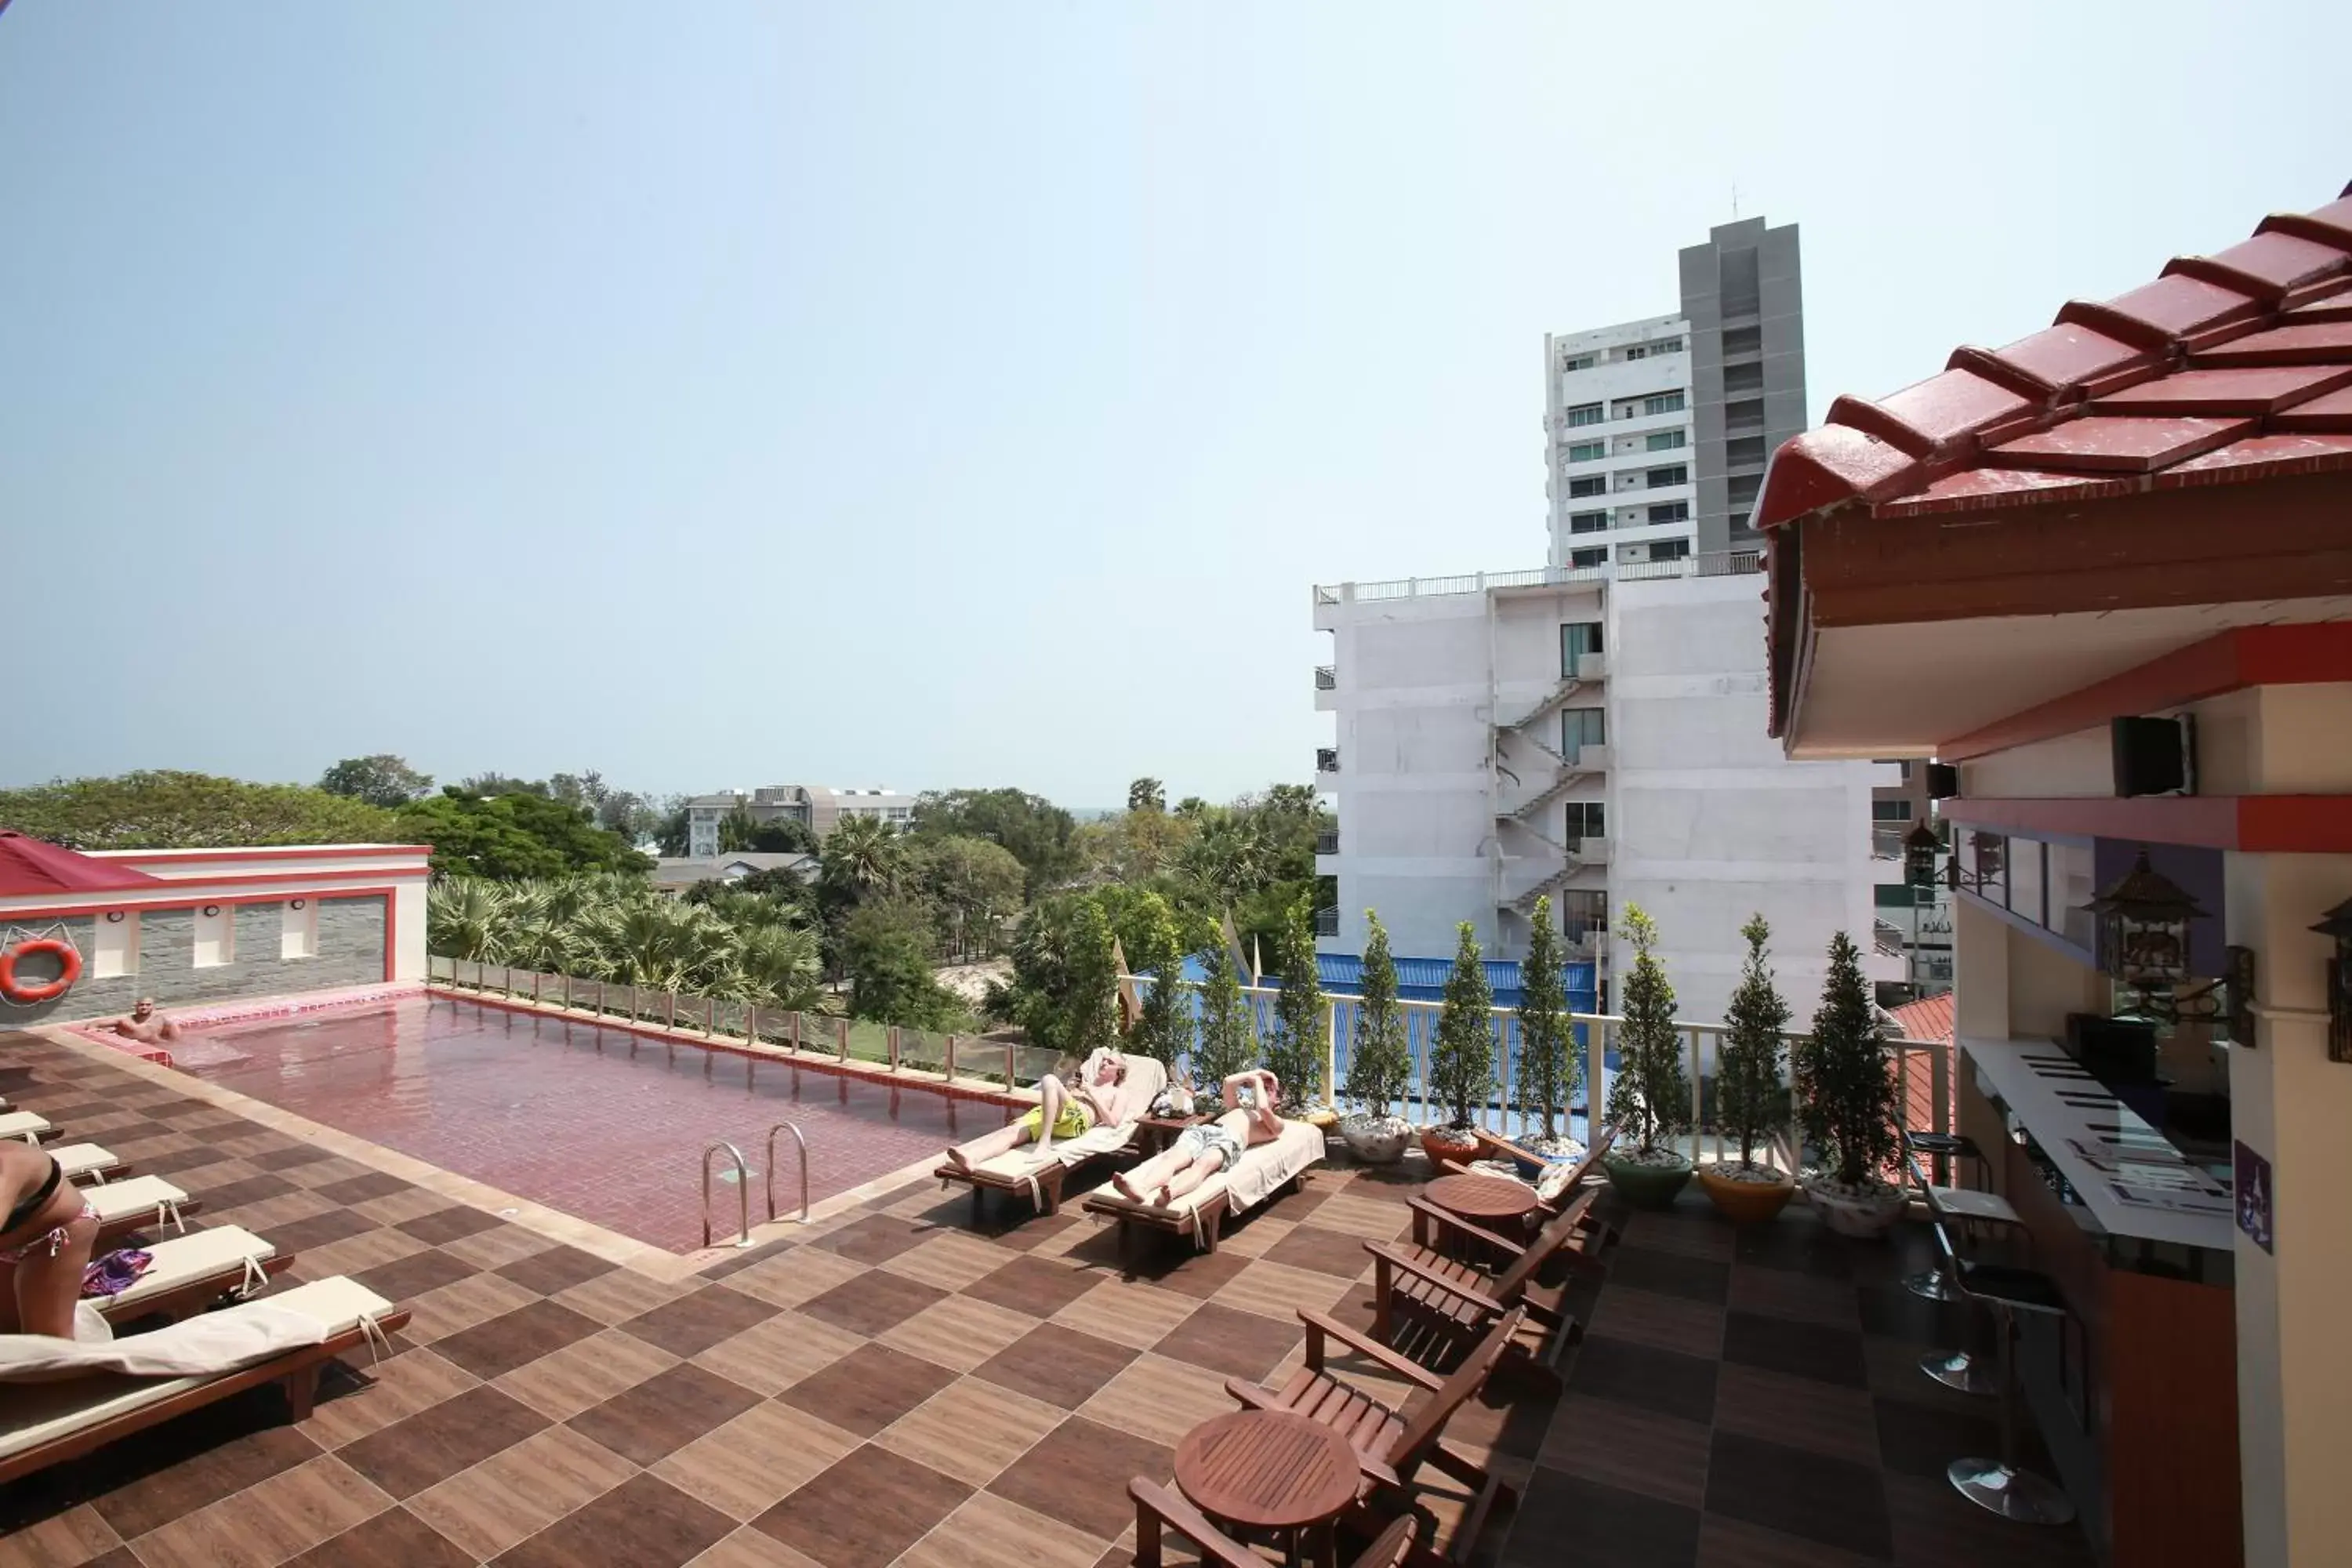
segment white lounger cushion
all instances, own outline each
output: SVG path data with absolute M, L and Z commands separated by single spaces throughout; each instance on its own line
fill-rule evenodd
M 1024 1144 L 973 1167 L 978 1172 L 1008 1180 L 1023 1180 L 1054 1163 L 1070 1165 L 1124 1150 L 1132 1142 L 1142 1122 L 1139 1120 L 1115 1125 L 1097 1125 L 1076 1139 L 1055 1139 L 1047 1153 L 1040 1158 L 1034 1142 Z M 1126 1056 L 1129 1077 L 1141 1102 L 1148 1107 L 1167 1087 L 1166 1067 L 1155 1058 L 1139 1055 Z
M 70 1341 L 34 1335 L 0 1335 L 0 1382 L 37 1376 L 46 1381 L 11 1389 L 0 1424 L 0 1458 L 201 1386 L 206 1380 L 347 1333 L 393 1310 L 393 1304 L 349 1279 L 332 1278 L 289 1290 L 279 1296 L 193 1318 L 166 1329 L 115 1341 Z M 59 1373 L 79 1373 L 58 1382 Z
M 110 1318 L 168 1292 L 249 1264 L 256 1268 L 277 1254 L 273 1243 L 238 1226 L 222 1226 L 165 1239 L 151 1248 L 152 1266 L 133 1285 L 102 1304 Z
M 0 1138 L 15 1139 L 29 1142 L 37 1142 L 37 1134 L 53 1130 L 52 1124 L 46 1119 L 35 1113 L 24 1111 L 0 1113 Z
M 51 1152 L 68 1181 L 79 1181 L 88 1175 L 101 1183 L 105 1180 L 103 1173 L 119 1165 L 121 1162 L 111 1152 L 96 1143 L 84 1142 L 57 1147 Z
M 188 1194 L 162 1176 L 150 1174 L 92 1187 L 84 1194 L 86 1203 L 97 1212 L 101 1223 L 113 1223 L 139 1215 L 151 1215 L 157 1225 L 179 1223 L 178 1208 L 188 1201 Z
M 1235 1165 L 1213 1176 L 1182 1198 L 1165 1207 L 1129 1202 L 1107 1185 L 1097 1196 L 1097 1201 L 1142 1212 L 1194 1215 L 1222 1193 L 1226 1195 L 1228 1213 L 1244 1213 L 1325 1157 L 1326 1139 L 1322 1129 L 1309 1122 L 1286 1120 L 1276 1140 L 1248 1148 Z

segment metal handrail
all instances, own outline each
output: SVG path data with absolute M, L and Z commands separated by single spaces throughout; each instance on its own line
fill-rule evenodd
M 722 1150 L 730 1157 L 737 1172 L 740 1205 L 740 1236 L 732 1245 L 740 1249 L 751 1247 L 748 1186 L 749 1173 L 748 1165 L 740 1151 L 729 1141 L 718 1140 L 706 1146 L 702 1153 L 702 1247 L 712 1246 L 710 1217 L 710 1189 L 711 1156 Z
M 801 1208 L 797 1223 L 807 1226 L 810 1222 L 808 1148 L 805 1140 L 797 1126 L 788 1121 L 782 1121 L 772 1126 L 767 1134 L 764 1182 L 768 1222 L 775 1223 L 777 1215 L 772 1187 L 772 1178 L 775 1161 L 775 1141 L 778 1131 L 791 1131 L 799 1148 L 801 1192 Z

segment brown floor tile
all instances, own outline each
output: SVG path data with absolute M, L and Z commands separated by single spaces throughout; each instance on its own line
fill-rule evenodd
M 1733 1311 L 1727 1317 L 1723 1359 L 1793 1375 L 1811 1377 L 1859 1389 L 1868 1386 L 1861 1334 L 1798 1321 Z
M 1722 1308 L 1682 1298 L 1619 1285 L 1612 1281 L 1601 1293 L 1588 1321 L 1589 1331 L 1639 1344 L 1713 1359 L 1721 1355 L 1726 1314 Z
M 825 1249 L 811 1247 L 796 1247 L 727 1277 L 729 1288 L 782 1307 L 796 1308 L 866 1273 L 866 1268 Z
M 1920 1368 L 1923 1358 L 1937 1351 L 1907 1342 L 1864 1336 L 1863 1342 L 1866 1373 L 1871 1391 L 1875 1395 L 1947 1409 L 1968 1410 L 1979 1406 L 1979 1399 L 1949 1389 L 1931 1380 Z
M 956 1376 L 944 1367 L 879 1344 L 866 1344 L 786 1389 L 778 1398 L 861 1437 L 870 1437 L 934 1395 Z
M 753 1527 L 747 1524 L 694 1559 L 688 1568 L 823 1568 L 814 1560 Z
M 970 1499 L 898 1560 L 899 1568 L 1091 1568 L 1102 1553 L 1103 1541 L 1063 1521 L 983 1491 Z
M 1731 1271 L 1731 1264 L 1640 1247 L 1629 1237 L 1608 1254 L 1608 1284 L 1612 1288 L 1626 1287 L 1670 1295 L 1720 1307 L 1727 1300 Z
M 1304 1330 L 1295 1318 L 1288 1321 L 1211 1302 L 1202 1306 L 1152 1348 L 1158 1354 L 1223 1373 L 1262 1382 L 1304 1339 Z
M 1709 1514 L 1702 1518 L 1696 1568 L 1866 1568 L 1885 1563 L 1885 1559 L 1867 1558 L 1724 1516 Z
M 120 1536 L 92 1509 L 85 1505 L 66 1510 L 16 1529 L 7 1534 L 8 1549 L 27 1568 L 79 1568 L 114 1551 L 121 1544 Z
M 754 1527 L 828 1568 L 883 1568 L 920 1540 L 969 1497 L 972 1489 L 950 1478 L 870 1444 L 849 1455 L 753 1521 Z
M 1878 1434 L 1872 1401 L 1866 1391 L 1727 1362 L 1718 1373 L 1715 1421 L 1716 1428 L 1865 1465 L 1878 1464 Z
M 989 1484 L 989 1491 L 1108 1542 L 1118 1539 L 1132 1523 L 1134 1507 L 1125 1489 L 1129 1479 L 1140 1474 L 1163 1481 L 1169 1477 L 1172 1451 L 1163 1445 L 1073 1415 Z
M 233 1182 L 206 1184 L 201 1194 L 208 1208 L 215 1212 L 224 1211 L 302 1189 L 281 1177 L 264 1172 Z
M 773 1400 L 755 1405 L 651 1467 L 654 1473 L 740 1522 L 752 1520 L 858 1447 L 861 1439 L 799 1409 Z
M 682 1363 L 570 1419 L 567 1425 L 577 1433 L 637 1464 L 651 1465 L 761 1402 L 759 1394 L 700 1368 Z
M 347 1361 L 336 1363 L 322 1379 L 318 1400 L 311 1417 L 299 1428 L 323 1447 L 332 1450 L 476 1386 L 478 1380 L 427 1348 L 413 1349 L 372 1366 L 356 1366 Z
M 247 1156 L 248 1163 L 267 1171 L 281 1173 L 295 1168 L 312 1165 L 325 1161 L 331 1157 L 328 1151 L 305 1144 L 296 1144 L 281 1151 Z
M 733 1531 L 734 1521 L 656 1476 L 640 1473 L 496 1559 L 501 1568 L 677 1568 Z
M 1969 1456 L 1997 1455 L 2000 1451 L 1999 1400 L 1973 1401 L 1974 1409 L 1940 1408 L 1894 1399 L 1872 1401 L 1864 1396 L 1874 1417 L 1860 1424 L 1861 1430 L 1876 1437 L 1866 1453 L 1855 1457 L 1878 1463 L 1885 1472 L 1942 1480 L 1951 1461 Z M 2053 1468 L 2029 1414 L 2021 1414 L 2018 1465 L 2050 1476 Z
M 282 1253 L 323 1248 L 331 1244 L 379 1228 L 370 1220 L 344 1207 L 331 1207 L 311 1216 L 273 1227 L 268 1237 Z
M 412 1184 L 398 1177 L 383 1173 L 371 1173 L 343 1181 L 314 1187 L 321 1196 L 334 1203 L 347 1205 L 394 1195 L 411 1190 Z
M 393 1262 L 380 1265 L 354 1276 L 356 1281 L 397 1304 L 470 1277 L 479 1270 L 433 1246 L 426 1246 L 424 1249 Z
M 223 1568 L 233 1563 L 273 1564 L 298 1554 L 390 1507 L 391 1500 L 337 1458 L 324 1455 L 137 1539 L 136 1554 L 150 1568 Z
M 1696 1510 L 1703 1505 L 1711 1435 L 1707 1426 L 1613 1401 L 1596 1400 L 1571 1393 L 1562 1399 L 1538 1457 L 1539 1467 Z M 1541 1470 L 1531 1486 L 1546 1485 Z
M 1524 1493 L 1500 1562 L 1501 1568 L 1559 1568 L 1566 1542 L 1597 1542 L 1609 1562 L 1644 1568 L 1690 1568 L 1696 1563 L 1701 1516 L 1697 1510 L 1576 1476 L 1548 1471 Z
M 693 1357 L 694 1363 L 770 1398 L 803 1379 L 824 1370 L 866 1343 L 861 1338 L 800 1314 L 762 1306 L 768 1315 L 758 1324 L 717 1343 Z
M 1934 1301 L 1916 1296 L 1898 1283 L 1857 1286 L 1853 1293 L 1861 1331 L 1874 1335 L 1906 1340 L 1917 1344 L 1923 1352 L 1931 1347 L 1954 1343 L 1968 1331 L 1969 1312 L 1962 1304 Z
M 226 1403 L 171 1422 L 101 1457 L 102 1476 L 123 1478 L 93 1504 L 107 1524 L 128 1541 L 317 1458 L 319 1445 L 299 1432 L 273 1425 L 257 1426 L 270 1414 L 267 1402 L 255 1398 Z
M 1276 1217 L 1262 1207 L 1229 1225 L 1220 1238 L 1219 1249 L 1249 1258 L 1261 1258 L 1299 1228 L 1299 1222 L 1286 1217 Z M 1328 1237 L 1339 1233 L 1318 1230 L 1316 1235 Z
M 478 1559 L 444 1537 L 404 1508 L 394 1507 L 293 1558 L 286 1568 L 472 1568 Z
M 486 1269 L 499 1269 L 549 1250 L 560 1244 L 551 1238 L 525 1226 L 503 1223 L 498 1226 L 445 1243 L 445 1249 Z
M 714 1283 L 618 1325 L 620 1329 L 683 1358 L 689 1358 L 771 1318 L 778 1310 L 772 1305 Z
M 404 1335 L 413 1342 L 428 1344 L 497 1317 L 535 1303 L 537 1295 L 493 1273 L 480 1273 L 406 1301 L 413 1319 Z
M 961 1293 L 970 1299 L 1048 1319 L 1093 1289 L 1100 1277 L 1059 1262 L 1023 1256 L 1006 1262 L 1002 1268 L 964 1288 Z
M 383 1197 L 362 1201 L 353 1207 L 382 1225 L 397 1227 L 407 1221 L 445 1209 L 448 1200 L 440 1194 L 420 1187 L 411 1187 L 405 1191 Z
M 1709 1210 L 1698 1213 L 1677 1212 L 1638 1211 L 1631 1215 L 1623 1228 L 1623 1242 L 1633 1247 L 1720 1263 L 1729 1263 L 1735 1256 L 1738 1229 Z
M 1036 1320 L 1027 1314 L 951 1295 L 905 1320 L 878 1337 L 881 1342 L 960 1372 L 970 1372 L 1037 1328 Z M 1066 1314 L 1104 1294 L 1108 1285 L 1065 1310 Z M 1068 1322 L 1066 1315 L 1055 1321 Z
M 1391 1240 L 1404 1232 L 1412 1216 L 1403 1205 L 1385 1198 L 1369 1197 L 1353 1191 L 1341 1191 L 1297 1215 L 1305 1225 L 1345 1232 L 1363 1239 Z M 1293 1215 L 1287 1199 L 1274 1200 L 1286 1218 Z
M 554 1294 L 551 1299 L 611 1326 L 640 1315 L 660 1304 L 688 1293 L 693 1287 L 654 1279 L 631 1269 L 617 1268 Z
M 1581 1340 L 1569 1370 L 1568 1384 L 1572 1393 L 1637 1405 L 1665 1415 L 1702 1424 L 1711 1423 L 1718 1363 L 1712 1360 L 1661 1350 L 1591 1332 Z
M 1065 1409 L 1076 1409 L 1135 1359 L 1138 1352 L 1130 1348 L 1046 1323 L 978 1367 L 973 1375 Z
M 303 1279 L 321 1279 L 340 1275 L 355 1276 L 378 1269 L 431 1249 L 405 1234 L 391 1227 L 378 1226 L 327 1245 L 304 1250 L 299 1257 L 296 1268 Z
M 942 1299 L 946 1293 L 935 1288 L 879 1270 L 867 1269 L 850 1280 L 803 1302 L 799 1309 L 803 1314 L 848 1331 L 870 1337 L 880 1334 Z M 739 1289 L 751 1275 L 748 1270 L 729 1288 Z
M 433 1344 L 436 1352 L 487 1382 L 579 1341 L 598 1333 L 604 1327 L 594 1320 L 550 1300 L 539 1300 L 438 1340 Z
M 1024 1198 L 1008 1205 L 1004 1199 L 993 1197 L 989 1205 L 992 1228 L 983 1234 L 987 1241 L 1003 1250 L 1025 1253 L 1087 1223 L 1074 1208 L 1048 1215 L 1034 1215 Z
M 482 1561 L 495 1556 L 634 1476 L 637 1467 L 564 1426 L 552 1426 L 406 1500 L 408 1510 Z
M 1875 1467 L 1847 1462 L 1717 1428 L 1710 1453 L 1706 1510 L 1864 1556 L 1892 1557 L 1894 1542 L 1881 1481 Z
M 942 1230 L 920 1239 L 919 1246 L 900 1251 L 880 1264 L 887 1271 L 950 1291 L 961 1289 L 1002 1266 L 1006 1259 L 1003 1250 L 961 1231 Z
M 1206 1301 L 1255 1260 L 1239 1254 L 1197 1252 L 1189 1242 L 1163 1243 L 1163 1238 L 1146 1234 L 1134 1241 L 1132 1278 L 1157 1288 Z
M 1100 1281 L 1096 1288 L 1054 1315 L 1050 1321 L 1135 1349 L 1150 1349 L 1175 1330 L 1202 1305 L 1191 1298 L 1110 1277 Z
M 1173 1448 L 1185 1434 L 1205 1421 L 1234 1412 L 1238 1406 L 1221 1379 L 1188 1363 L 1147 1352 L 1123 1369 L 1078 1408 L 1081 1415 Z
M 548 1418 L 492 1387 L 477 1386 L 340 1448 L 339 1457 L 395 1500 L 410 1497 L 547 1427 Z
M 583 1339 L 502 1375 L 495 1386 L 554 1421 L 566 1421 L 677 1364 L 677 1358 L 632 1336 L 608 1331 Z
M 874 1214 L 861 1217 L 808 1244 L 868 1265 L 877 1265 L 922 1244 L 933 1232 L 920 1223 L 885 1214 Z
M 1795 1271 L 1758 1267 L 1744 1267 L 1734 1269 L 1729 1303 L 1733 1310 L 1762 1315 L 1787 1318 L 1851 1331 L 1860 1331 L 1854 1289 L 1851 1285 Z
M 1251 1262 L 1214 1294 L 1213 1303 L 1284 1321 L 1296 1321 L 1299 1310 L 1327 1312 L 1356 1289 L 1351 1283 L 1327 1273 L 1290 1267 L 1268 1258 Z
M 985 1485 L 1065 1419 L 1066 1411 L 975 1377 L 955 1382 L 885 1428 L 874 1440 L 881 1447 L 975 1487 Z
M 398 1227 L 423 1241 L 436 1245 L 474 1235 L 497 1226 L 503 1222 L 496 1215 L 463 1205 L 440 1208 L 398 1222 Z
M 1373 1261 L 1361 1238 L 1349 1233 L 1301 1224 L 1260 1255 L 1271 1261 L 1351 1279 L 1370 1269 Z
M 2021 1525 L 1995 1516 L 1964 1499 L 1941 1478 L 1932 1479 L 1889 1474 L 1883 1482 L 1894 1535 L 1895 1560 L 1906 1568 L 1977 1568 L 1994 1563 L 2002 1568 L 2090 1568 L 2095 1560 L 2079 1526 L 2042 1527 Z

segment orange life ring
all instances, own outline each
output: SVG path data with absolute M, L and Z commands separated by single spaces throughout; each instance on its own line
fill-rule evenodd
M 81 954 L 69 942 L 54 938 L 27 939 L 0 952 L 0 995 L 21 1005 L 48 1001 L 65 994 L 79 977 L 83 967 Z M 58 957 L 61 971 L 55 980 L 40 984 L 21 984 L 16 977 L 16 966 L 23 958 L 39 952 L 50 952 Z

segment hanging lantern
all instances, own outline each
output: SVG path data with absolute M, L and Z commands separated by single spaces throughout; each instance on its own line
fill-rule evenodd
M 2329 1056 L 2335 1061 L 2352 1061 L 2352 898 L 2329 910 L 2322 921 L 2308 929 L 2332 938 L 2335 945 L 2334 956 L 2327 961 L 2326 980 Z
M 2105 972 L 2135 993 L 2139 1010 L 2170 1016 L 2175 989 L 2189 978 L 2189 921 L 2208 915 L 2184 889 L 2151 868 L 2146 847 L 2140 848 L 2132 870 L 2092 900 L 2087 908 L 2098 918 Z
M 1941 840 L 1933 829 L 1923 823 L 1915 826 L 1904 840 L 1906 881 L 1915 889 L 1933 889 L 1937 880 L 1937 858 L 1941 848 Z

